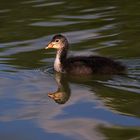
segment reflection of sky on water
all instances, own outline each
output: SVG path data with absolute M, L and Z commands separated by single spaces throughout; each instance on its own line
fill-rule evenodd
M 1 104 L 0 109 L 1 110 L 0 117 L 0 122 L 5 122 L 21 120 L 21 121 L 26 120 L 26 121 L 31 120 L 37 125 L 41 128 L 43 128 L 45 132 L 50 133 L 55 133 L 64 135 L 68 136 L 72 136 L 82 138 L 89 140 L 92 138 L 98 139 L 102 139 L 104 137 L 102 136 L 99 137 L 100 133 L 94 128 L 98 128 L 99 125 L 104 125 L 111 126 L 109 125 L 128 126 L 140 126 L 140 120 L 134 117 L 127 116 L 118 114 L 109 110 L 105 107 L 101 101 L 89 87 L 84 87 L 79 84 L 70 84 L 72 94 L 69 100 L 66 104 L 62 105 L 58 105 L 48 98 L 47 94 L 49 91 L 53 91 L 57 90 L 57 86 L 54 77 L 41 73 L 38 71 L 27 71 L 25 72 L 17 73 L 9 75 L 5 75 L 3 79 L 0 80 L 0 82 L 3 88 L 0 89 L 2 93 L 0 99 Z

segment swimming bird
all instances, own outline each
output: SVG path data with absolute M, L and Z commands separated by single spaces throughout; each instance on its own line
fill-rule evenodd
M 119 62 L 106 57 L 98 56 L 82 56 L 68 57 L 68 53 L 69 45 L 68 41 L 66 37 L 60 34 L 58 34 L 53 37 L 51 41 L 45 48 L 45 49 L 49 49 L 52 48 L 57 50 L 56 52 L 56 56 L 54 64 L 54 69 L 56 72 L 73 74 L 74 75 L 81 75 L 98 74 L 123 74 L 126 72 L 126 68 Z

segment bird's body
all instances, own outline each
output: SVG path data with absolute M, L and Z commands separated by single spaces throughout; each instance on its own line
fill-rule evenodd
M 124 66 L 120 65 L 120 63 L 112 60 L 108 58 L 99 56 L 84 56 L 86 57 L 82 56 L 84 57 L 77 57 L 69 58 L 66 60 L 66 64 L 64 64 L 64 70 L 65 68 L 66 72 L 70 73 L 79 74 L 95 74 L 93 73 L 100 74 L 114 74 L 118 73 L 118 74 L 120 73 L 121 74 L 124 69 Z
M 55 71 L 63 73 L 68 73 L 76 75 L 80 75 L 95 74 L 121 74 L 125 73 L 125 66 L 124 66 L 118 62 L 106 57 L 98 56 L 85 56 L 67 57 L 67 56 L 69 45 L 67 40 L 64 36 L 60 35 L 55 35 L 52 40 L 46 48 L 46 49 L 50 48 L 54 48 L 57 49 L 56 58 L 54 63 L 54 67 Z

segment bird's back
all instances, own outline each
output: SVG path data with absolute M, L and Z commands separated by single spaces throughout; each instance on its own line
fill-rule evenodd
M 105 57 L 97 56 L 80 56 L 76 57 L 72 57 L 68 58 L 67 59 L 64 65 L 64 68 L 67 73 L 78 74 L 95 74 L 93 73 L 100 74 L 121 74 L 125 72 L 125 66 L 124 66 L 119 62 L 117 62 L 111 59 Z

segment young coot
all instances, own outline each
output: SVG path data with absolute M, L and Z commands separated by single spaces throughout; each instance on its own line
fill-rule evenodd
M 119 62 L 112 60 L 112 59 L 100 56 L 81 56 L 71 57 L 67 57 L 69 46 L 69 45 L 68 41 L 66 37 L 60 34 L 56 35 L 55 35 L 45 49 L 48 49 L 53 48 L 57 50 L 54 66 L 55 71 L 62 73 L 67 73 L 75 75 L 80 75 L 97 74 L 123 74 L 126 72 L 126 68 Z

